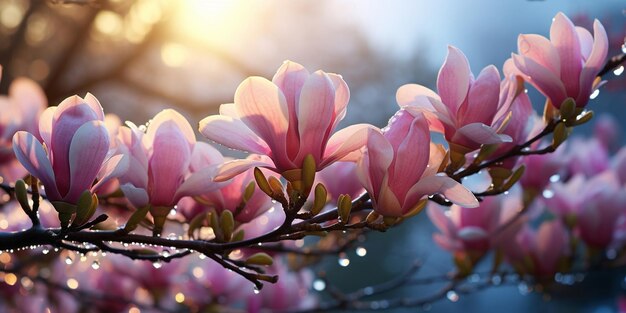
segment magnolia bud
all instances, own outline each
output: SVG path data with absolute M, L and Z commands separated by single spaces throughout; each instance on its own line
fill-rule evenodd
M 347 223 L 348 221 L 352 206 L 351 199 L 350 195 L 345 194 L 343 194 L 339 196 L 338 200 L 338 204 L 337 210 L 338 208 L 339 219 L 341 223 Z
M 273 258 L 267 254 L 262 252 L 258 252 L 260 253 L 256 253 L 245 260 L 245 263 L 251 265 L 256 265 L 271 266 L 273 263 Z
M 313 185 L 315 178 L 316 168 L 316 164 L 313 155 L 309 154 L 303 159 L 302 178 L 302 192 L 305 197 L 308 195 Z
M 228 210 L 225 210 L 221 213 L 220 218 L 220 225 L 224 236 L 224 240 L 226 241 L 230 241 L 231 240 L 235 225 L 234 218 L 232 212 Z
M 128 233 L 132 231 L 137 228 L 138 224 L 145 218 L 151 206 L 147 205 L 143 207 L 136 210 L 131 216 L 126 223 L 124 227 L 124 231 Z
M 28 195 L 26 185 L 24 181 L 22 180 L 18 180 L 15 184 L 15 194 L 18 201 L 24 211 L 28 214 L 32 210 L 28 201 Z
M 315 188 L 315 192 L 314 190 L 315 195 L 314 202 L 310 210 L 310 211 L 313 215 L 314 216 L 318 214 L 319 214 L 326 204 L 327 200 L 327 191 L 324 185 L 320 183 L 318 183 Z

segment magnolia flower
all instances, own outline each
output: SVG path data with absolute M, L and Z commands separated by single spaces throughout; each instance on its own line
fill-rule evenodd
M 0 174 L 5 182 L 13 182 L 25 176 L 28 173 L 16 158 L 12 148 L 12 138 L 17 131 L 26 131 L 32 133 L 36 138 L 40 139 L 38 129 L 39 117 L 43 111 L 47 106 L 47 100 L 40 86 L 33 81 L 25 78 L 18 78 L 12 82 L 9 88 L 8 96 L 0 96 L 0 138 Z
M 543 222 L 536 231 L 527 226 L 518 233 L 515 239 L 502 246 L 507 261 L 520 273 L 533 275 L 538 278 L 552 280 L 555 273 L 563 269 L 563 262 L 570 253 L 569 248 L 569 235 L 559 220 L 554 220 L 547 222 Z
M 587 103 L 592 92 L 599 86 L 600 82 L 596 77 L 604 65 L 608 50 L 608 39 L 604 28 L 598 20 L 593 21 L 594 35 L 585 29 L 574 25 L 563 13 L 558 13 L 554 18 L 550 30 L 550 39 L 534 34 L 520 35 L 518 39 L 518 54 L 512 54 L 512 58 L 506 61 L 515 65 L 515 73 L 522 76 L 548 98 L 555 107 L 559 108 L 565 99 L 569 97 L 574 99 L 577 107 L 584 107 Z
M 626 191 L 614 173 L 607 171 L 588 180 L 582 175 L 577 175 L 564 184 L 559 182 L 551 185 L 552 192 L 550 197 L 543 201 L 550 211 L 563 218 L 566 223 L 575 229 L 582 240 L 591 247 L 603 249 L 607 247 L 612 241 L 619 217 L 626 212 Z
M 269 156 L 271 162 L 248 160 L 236 160 L 225 164 L 217 180 L 226 180 L 254 166 L 268 167 L 283 175 L 291 181 L 297 181 L 305 158 L 310 154 L 313 158 L 318 171 L 345 157 L 350 153 L 361 148 L 365 142 L 368 125 L 362 124 L 354 125 L 333 133 L 339 122 L 344 118 L 349 97 L 349 90 L 341 76 L 320 71 L 311 74 L 300 64 L 288 61 L 281 66 L 271 81 L 260 77 L 251 77 L 242 82 L 237 89 L 233 104 L 225 104 L 220 107 L 220 115 L 209 116 L 200 122 L 200 131 L 205 137 L 231 148 Z
M 606 170 L 610 167 L 610 161 L 609 152 L 606 147 L 599 139 L 595 138 L 584 139 L 578 138 L 572 138 L 568 146 L 568 154 L 566 159 L 568 171 L 570 175 L 582 174 L 588 177 L 591 177 Z
M 434 241 L 444 249 L 455 253 L 455 257 L 463 256 L 469 258 L 473 264 L 493 248 L 500 248 L 500 244 L 505 244 L 515 236 L 525 221 L 524 219 L 519 219 L 512 224 L 508 224 L 522 208 L 522 202 L 519 196 L 506 195 L 502 196 L 485 197 L 477 208 L 464 208 L 457 205 L 450 207 L 448 215 L 438 206 L 430 206 L 427 212 L 430 219 L 441 232 L 433 235 Z
M 87 190 L 93 193 L 101 186 L 111 179 L 124 173 L 128 167 L 128 159 L 119 154 L 111 156 L 109 145 L 110 141 L 107 130 L 104 124 L 104 115 L 101 105 L 93 95 L 87 94 L 85 99 L 75 96 L 67 98 L 57 107 L 50 107 L 43 112 L 39 124 L 39 132 L 46 148 L 40 143 L 36 136 L 29 132 L 19 131 L 13 136 L 13 148 L 17 158 L 28 171 L 32 175 L 36 177 L 41 181 L 45 188 L 47 198 L 53 202 L 64 202 L 70 204 L 76 204 L 82 193 Z M 98 182 L 93 184 L 97 178 Z
M 618 121 L 612 115 L 606 114 L 602 114 L 597 117 L 597 119 L 594 125 L 593 133 L 593 137 L 597 138 L 604 147 L 608 150 L 612 150 L 618 146 L 620 141 L 621 133 L 621 128 Z
M 439 72 L 437 82 L 438 94 L 423 86 L 414 84 L 404 85 L 398 89 L 396 99 L 401 108 L 405 109 L 415 115 L 423 112 L 429 120 L 431 129 L 444 134 L 447 141 L 451 144 L 451 148 L 464 154 L 478 148 L 483 144 L 492 144 L 512 141 L 508 135 L 500 134 L 495 126 L 499 103 L 500 83 L 499 73 L 495 66 L 491 65 L 483 69 L 476 80 L 472 75 L 468 61 L 463 53 L 457 48 L 449 46 L 446 60 Z
M 473 194 L 459 183 L 449 177 L 437 175 L 437 170 L 444 154 L 438 147 L 431 147 L 427 121 L 423 114 L 419 114 L 415 117 L 401 109 L 390 121 L 389 125 L 384 133 L 374 129 L 368 131 L 367 149 L 358 163 L 358 175 L 360 181 L 371 196 L 375 210 L 383 216 L 398 217 L 411 213 L 422 198 L 436 193 L 440 193 L 453 202 L 462 206 L 473 207 L 479 205 Z
M 565 156 L 565 145 L 561 145 L 555 152 L 547 154 L 537 155 L 532 155 L 524 156 L 521 161 L 526 167 L 525 173 L 519 181 L 521 186 L 528 192 L 536 194 L 541 192 L 550 182 L 551 177 L 560 173 L 567 163 Z M 538 147 L 536 144 L 534 148 Z
M 195 135 L 187 120 L 175 110 L 167 109 L 159 113 L 152 119 L 144 133 L 134 125 L 129 123 L 129 128 L 120 129 L 121 149 L 130 156 L 130 166 L 128 172 L 120 178 L 121 189 L 130 202 L 137 208 L 150 204 L 152 216 L 156 219 L 163 219 L 174 205 L 183 197 L 200 195 L 219 188 L 220 184 L 214 183 L 212 179 L 216 172 L 217 165 L 223 161 L 221 154 L 207 143 L 196 143 Z

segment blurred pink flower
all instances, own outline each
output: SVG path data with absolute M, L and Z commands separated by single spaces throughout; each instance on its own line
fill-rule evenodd
M 359 183 L 357 172 L 357 164 L 353 162 L 336 162 L 318 173 L 316 177 L 318 183 L 322 183 L 326 188 L 332 204 L 335 205 L 340 194 L 348 194 L 353 200 L 365 192 L 365 190 L 360 182 Z
M 349 90 L 341 76 L 320 71 L 310 74 L 302 65 L 288 61 L 279 68 L 272 81 L 259 77 L 251 77 L 242 82 L 237 89 L 233 104 L 223 104 L 220 108 L 220 115 L 209 116 L 200 122 L 200 131 L 205 137 L 231 148 L 269 156 L 272 162 L 266 162 L 250 160 L 236 160 L 225 164 L 218 179 L 225 180 L 254 166 L 268 167 L 281 174 L 287 171 L 301 169 L 305 156 L 312 154 L 318 171 L 345 157 L 350 153 L 361 148 L 365 143 L 367 129 L 371 126 L 364 124 L 352 125 L 333 134 L 339 122 L 344 118 L 349 98 Z
M 608 150 L 614 151 L 614 148 L 619 145 L 619 141 L 621 136 L 621 128 L 616 118 L 611 115 L 607 114 L 600 114 L 596 119 L 594 126 L 593 134 L 596 139 Z
M 222 187 L 217 190 L 205 194 L 197 195 L 194 199 L 186 198 L 179 202 L 178 209 L 189 220 L 199 213 L 214 209 L 218 214 L 227 209 L 234 214 L 235 220 L 241 223 L 248 223 L 271 208 L 273 205 L 271 198 L 260 189 L 255 182 L 253 169 L 249 169 L 226 182 L 222 183 Z M 244 195 L 247 188 L 252 183 L 254 187 L 253 192 L 249 199 L 244 200 Z M 253 159 L 260 160 L 261 158 L 256 155 L 252 155 L 247 159 Z M 270 173 L 265 172 L 266 176 L 270 176 Z
M 415 117 L 401 109 L 391 120 L 384 133 L 370 128 L 367 139 L 367 149 L 360 160 L 358 166 L 359 179 L 370 195 L 376 211 L 385 216 L 400 217 L 410 212 L 424 196 L 440 193 L 453 202 L 463 206 L 474 207 L 479 205 L 474 195 L 461 184 L 446 176 L 439 176 L 436 172 L 443 157 L 442 151 L 435 147 L 431 150 L 430 136 L 427 119 L 420 113 Z
M 532 155 L 524 156 L 521 161 L 526 167 L 524 174 L 520 180 L 520 184 L 526 191 L 530 191 L 533 193 L 541 193 L 544 188 L 550 183 L 550 180 L 553 175 L 557 175 L 562 172 L 567 164 L 565 153 L 565 145 L 561 145 L 555 152 L 546 154 Z M 539 145 L 535 145 L 535 149 Z
M 577 107 L 585 107 L 591 94 L 599 85 L 600 81 L 595 79 L 599 71 L 603 68 L 608 51 L 608 39 L 604 28 L 598 20 L 593 21 L 594 35 L 585 29 L 574 25 L 563 13 L 558 13 L 554 18 L 550 30 L 550 39 L 534 34 L 520 35 L 518 39 L 518 54 L 512 54 L 512 58 L 507 61 L 514 64 L 515 72 L 529 82 L 548 98 L 555 107 L 559 108 L 564 100 L 569 97 L 575 100 Z M 514 67 L 504 66 L 512 69 Z
M 14 182 L 27 174 L 26 170 L 16 158 L 12 148 L 12 138 L 17 131 L 26 131 L 31 133 L 40 140 L 38 126 L 40 115 L 47 106 L 47 100 L 42 89 L 38 84 L 31 80 L 26 78 L 18 78 L 13 81 L 9 87 L 8 96 L 0 96 L 0 134 L 0 174 L 5 182 Z
M 444 249 L 454 253 L 468 254 L 472 260 L 476 261 L 490 250 L 500 248 L 500 244 L 506 244 L 514 237 L 524 224 L 525 219 L 519 219 L 511 224 L 508 224 L 522 208 L 521 196 L 517 195 L 508 195 L 485 197 L 478 207 L 472 208 L 464 208 L 457 205 L 450 207 L 448 215 L 438 206 L 430 206 L 427 212 L 430 219 L 441 232 L 433 235 L 434 241 Z
M 502 246 L 507 261 L 519 272 L 525 274 L 533 275 L 540 279 L 545 279 L 552 280 L 555 273 L 563 269 L 563 262 L 570 253 L 569 248 L 569 235 L 559 220 L 551 220 L 553 221 L 543 222 L 536 231 L 527 226 L 521 230 L 513 240 Z
M 482 70 L 475 80 L 465 55 L 457 48 L 449 45 L 446 60 L 439 72 L 437 83 L 438 94 L 423 86 L 414 84 L 405 85 L 399 88 L 396 95 L 397 101 L 401 108 L 406 109 L 414 115 L 424 113 L 429 120 L 431 129 L 444 134 L 447 141 L 452 144 L 457 145 L 453 149 L 464 152 L 471 151 L 477 149 L 483 144 L 492 144 L 512 141 L 511 137 L 500 133 L 496 126 L 496 118 L 499 107 L 500 81 L 499 73 L 495 66 L 491 65 Z
M 610 161 L 609 152 L 604 144 L 596 138 L 583 139 L 581 138 L 572 138 L 569 143 L 566 159 L 569 177 L 579 174 L 583 174 L 587 177 L 591 177 L 610 168 Z
M 87 94 L 85 99 L 75 96 L 67 98 L 57 107 L 50 107 L 43 112 L 39 124 L 39 133 L 45 144 L 45 149 L 34 134 L 24 131 L 18 131 L 13 138 L 13 148 L 17 158 L 28 171 L 40 180 L 45 187 L 47 197 L 51 201 L 61 201 L 75 205 L 81 193 L 87 190 L 95 192 L 110 179 L 124 173 L 128 167 L 128 159 L 122 155 L 111 155 L 109 147 L 110 141 L 107 130 L 104 124 L 104 116 L 101 105 L 93 95 Z M 93 185 L 97 177 L 98 183 Z

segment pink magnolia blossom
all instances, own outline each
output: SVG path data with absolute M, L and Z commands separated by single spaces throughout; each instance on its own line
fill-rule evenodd
M 150 122 L 145 133 L 134 125 L 129 124 L 129 128 L 120 128 L 121 149 L 130 155 L 130 166 L 128 172 L 123 176 L 119 178 L 122 190 L 130 202 L 136 207 L 142 207 L 149 204 L 154 208 L 160 207 L 167 208 L 167 213 L 183 196 L 194 196 L 206 193 L 221 186 L 213 182 L 212 178 L 215 174 L 217 164 L 221 163 L 223 159 L 220 153 L 208 144 L 202 143 L 197 143 L 193 130 L 186 119 L 176 111 L 168 109 L 157 114 Z M 192 160 L 205 158 L 211 161 L 204 161 L 192 162 Z M 197 163 L 201 163 L 205 166 L 197 167 Z
M 483 144 L 492 144 L 512 141 L 508 135 L 500 134 L 496 126 L 496 117 L 499 109 L 500 79 L 499 73 L 495 66 L 491 65 L 483 69 L 476 80 L 472 75 L 469 63 L 464 54 L 457 48 L 449 46 L 446 60 L 439 72 L 437 83 L 438 94 L 423 86 L 414 84 L 404 85 L 398 89 L 396 97 L 400 107 L 409 111 L 415 115 L 422 111 L 429 120 L 431 129 L 444 134 L 447 141 L 456 146 L 452 147 L 461 152 L 467 152 L 477 149 Z
M 236 160 L 225 164 L 217 180 L 225 180 L 254 166 L 268 167 L 282 174 L 291 170 L 301 170 L 306 155 L 312 155 L 318 171 L 345 157 L 350 153 L 361 148 L 365 144 L 367 128 L 371 126 L 364 124 L 352 125 L 333 134 L 339 122 L 344 118 L 349 97 L 349 90 L 341 76 L 320 71 L 311 74 L 301 65 L 287 60 L 278 70 L 271 81 L 260 77 L 251 77 L 242 82 L 236 90 L 234 103 L 220 106 L 220 115 L 209 116 L 200 122 L 200 131 L 205 137 L 231 148 L 269 156 L 272 162 L 266 162 L 250 160 Z M 290 180 L 298 180 L 288 175 Z
M 567 166 L 569 175 L 583 174 L 587 177 L 591 177 L 606 170 L 610 167 L 610 161 L 609 152 L 604 144 L 596 138 L 583 139 L 581 138 L 572 138 L 568 145 Z
M 618 146 L 621 135 L 621 128 L 616 118 L 611 115 L 607 114 L 601 114 L 597 119 L 594 125 L 593 136 L 599 140 L 601 144 L 609 150 L 614 151 L 613 148 Z
M 30 173 L 41 181 L 45 188 L 46 195 L 50 201 L 61 201 L 75 205 L 82 193 L 87 190 L 95 192 L 110 179 L 124 173 L 128 167 L 128 160 L 122 155 L 117 154 L 112 156 L 109 147 L 110 141 L 107 130 L 104 124 L 104 116 L 101 105 L 93 95 L 87 94 L 85 99 L 75 96 L 67 98 L 57 107 L 50 107 L 43 112 L 39 124 L 39 133 L 46 147 L 44 147 L 33 133 L 22 131 L 17 132 L 13 138 L 13 148 L 17 158 Z M 97 178 L 99 183 L 93 184 Z
M 0 96 L 0 138 L 0 174 L 5 182 L 13 182 L 25 176 L 28 173 L 16 158 L 12 148 L 12 138 L 17 131 L 26 131 L 35 135 L 35 137 L 40 138 L 38 129 L 39 117 L 43 111 L 47 106 L 47 100 L 40 86 L 32 80 L 24 78 L 18 78 L 12 82 L 9 88 L 8 96 Z
M 437 175 L 437 170 L 443 157 L 442 151 L 436 147 L 431 147 L 427 121 L 423 114 L 418 114 L 415 118 L 405 110 L 401 110 L 390 120 L 390 124 L 384 133 L 374 129 L 369 129 L 367 144 L 367 148 L 359 162 L 358 171 L 359 179 L 370 195 L 376 211 L 382 215 L 393 217 L 400 217 L 410 212 L 424 196 L 440 193 L 453 202 L 463 206 L 474 207 L 479 204 L 473 194 L 463 186 L 449 177 Z
M 527 226 L 520 231 L 515 238 L 506 244 L 502 245 L 506 260 L 520 273 L 533 275 L 540 279 L 547 279 L 552 280 L 554 274 L 563 269 L 563 262 L 570 253 L 569 248 L 569 236 L 565 228 L 559 220 L 551 220 L 553 221 L 543 222 L 536 231 Z
M 602 249 L 607 247 L 613 240 L 619 217 L 626 213 L 626 191 L 614 173 L 608 171 L 587 179 L 581 175 L 577 175 L 565 183 L 555 183 L 550 187 L 553 191 L 553 195 L 544 201 L 549 210 L 563 218 L 573 226 L 578 236 L 590 247 Z
M 500 248 L 500 244 L 505 244 L 513 238 L 526 220 L 520 219 L 512 224 L 508 224 L 522 208 L 521 197 L 510 195 L 499 196 L 487 197 L 475 208 L 464 208 L 457 205 L 450 207 L 448 215 L 438 206 L 430 206 L 427 212 L 430 219 L 441 232 L 433 235 L 435 242 L 443 248 L 456 254 L 467 255 L 472 261 L 476 261 L 490 250 Z
M 595 78 L 603 67 L 608 53 L 608 39 L 604 28 L 598 20 L 593 21 L 594 35 L 585 29 L 574 25 L 563 13 L 558 13 L 554 18 L 550 30 L 550 39 L 534 34 L 520 35 L 518 39 L 518 54 L 512 54 L 512 58 L 507 61 L 514 63 L 515 73 L 522 76 L 548 98 L 555 107 L 559 108 L 565 99 L 570 97 L 575 100 L 577 107 L 585 107 L 591 94 L 599 85 L 600 81 Z

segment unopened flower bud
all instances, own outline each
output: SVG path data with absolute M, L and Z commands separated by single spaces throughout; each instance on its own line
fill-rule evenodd
M 255 254 L 246 259 L 245 263 L 251 265 L 256 265 L 271 266 L 273 263 L 273 258 L 267 254 L 262 252 L 258 252 L 260 253 L 255 253 Z
M 229 242 L 231 238 L 235 227 L 234 217 L 231 211 L 227 210 L 225 210 L 221 213 L 220 218 L 220 225 L 224 236 L 224 240 Z
M 315 188 L 315 192 L 314 190 L 315 195 L 314 202 L 310 210 L 310 211 L 314 216 L 318 214 L 319 214 L 326 204 L 328 195 L 327 196 L 327 191 L 325 187 L 322 183 L 318 183 Z
M 28 195 L 26 185 L 24 181 L 22 180 L 18 180 L 15 184 L 15 194 L 17 199 L 19 203 L 23 209 L 27 214 L 32 210 L 28 201 Z

